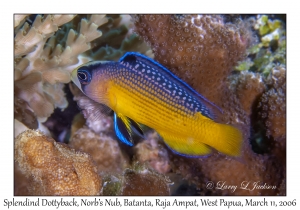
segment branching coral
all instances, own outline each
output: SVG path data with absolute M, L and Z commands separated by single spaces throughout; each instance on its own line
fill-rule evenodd
M 76 152 L 65 145 L 56 142 L 49 137 L 43 135 L 40 131 L 28 130 L 18 136 L 15 140 L 15 160 L 18 164 L 22 172 L 30 181 L 29 194 L 34 195 L 97 195 L 100 193 L 100 189 L 102 185 L 100 177 L 98 176 L 96 168 L 91 158 L 88 154 L 80 152 Z
M 48 117 L 53 111 L 54 107 L 65 108 L 67 105 L 62 88 L 62 83 L 66 83 L 70 82 L 70 76 L 69 71 L 72 65 L 80 63 L 77 56 L 90 48 L 90 42 L 100 36 L 101 32 L 97 30 L 100 24 L 104 24 L 106 20 L 104 15 L 92 15 L 89 20 L 81 20 L 79 35 L 72 28 L 68 33 L 68 37 L 64 48 L 59 44 L 54 43 L 57 41 L 54 34 L 58 27 L 72 20 L 75 15 L 49 15 L 45 16 L 37 15 L 31 27 L 26 21 L 20 29 L 16 31 L 15 42 L 15 95 L 19 98 L 27 102 L 28 109 L 32 109 L 38 117 Z M 86 59 L 82 62 L 89 61 Z
M 107 15 L 108 23 L 103 25 L 99 29 L 103 32 L 103 36 L 95 42 L 95 48 L 88 52 L 90 57 L 91 57 L 95 60 L 113 60 L 117 61 L 123 54 L 129 51 L 137 51 L 142 53 L 150 57 L 153 57 L 152 52 L 148 45 L 135 34 L 133 34 L 131 29 L 132 25 L 129 15 Z
M 64 84 L 70 83 L 70 71 L 76 66 L 93 59 L 117 59 L 129 50 L 137 50 L 151 56 L 151 50 L 145 43 L 134 34 L 128 32 L 129 19 L 124 16 L 110 15 L 16 15 L 14 24 L 15 28 L 15 86 L 14 90 L 15 100 L 15 127 L 16 136 L 23 131 L 29 129 L 42 129 L 42 122 L 48 118 L 56 107 L 63 109 L 68 105 L 65 95 Z M 104 167 L 99 167 L 99 172 L 111 171 L 122 172 L 127 163 L 126 157 L 122 155 L 118 143 L 109 136 L 103 136 L 84 129 L 75 134 L 70 146 L 87 151 L 94 157 L 96 163 L 102 163 Z M 98 194 L 100 191 L 92 192 L 92 187 L 88 193 L 79 187 L 76 180 L 64 183 L 54 174 L 51 178 L 50 171 L 45 169 L 43 173 L 46 178 L 39 181 L 37 175 L 35 179 L 29 178 L 32 185 L 29 189 L 29 194 L 53 195 L 58 194 L 62 195 L 73 194 Z M 87 124 L 99 133 L 103 131 L 107 134 L 112 134 L 112 117 L 107 115 L 106 119 L 99 119 L 99 124 L 95 123 L 96 118 L 87 119 Z M 55 149 L 66 150 L 62 153 L 67 153 L 68 148 L 55 143 L 43 136 L 34 138 L 50 141 L 46 144 L 54 148 L 53 156 L 61 156 Z M 21 164 L 21 172 L 25 171 L 27 175 L 37 173 L 33 166 L 26 165 L 26 161 L 17 158 L 17 162 Z M 97 159 L 97 148 L 105 149 L 104 159 Z M 68 174 L 68 170 L 74 170 L 67 167 L 63 170 L 59 166 L 53 168 Z M 51 159 L 50 154 L 43 159 L 45 167 L 50 164 L 46 159 Z M 16 147 L 16 152 L 24 153 L 23 145 Z M 53 164 L 62 165 L 65 160 L 59 158 Z M 45 145 L 45 141 L 34 142 L 36 147 Z M 88 171 L 84 171 L 78 168 L 78 172 L 83 172 L 82 177 L 90 175 Z M 23 176 L 16 167 L 18 178 Z M 109 163 L 118 163 L 117 167 L 105 167 L 114 165 Z M 22 182 L 16 182 L 16 190 L 18 185 L 23 186 Z M 115 148 L 116 153 L 111 153 L 111 148 Z M 23 133 L 22 138 L 26 137 L 29 133 Z M 123 156 L 124 162 L 118 160 Z M 71 189 L 67 184 L 74 185 Z M 79 99 L 79 104 L 85 102 Z M 54 124 L 49 121 L 46 125 Z M 101 180 L 99 184 L 94 187 L 101 186 Z M 61 184 L 59 189 L 54 188 Z M 94 145 L 92 149 L 89 145 Z M 21 138 L 20 136 L 15 141 Z
M 128 20 L 127 16 L 111 15 L 32 15 L 15 15 L 15 20 L 14 24 L 15 28 L 15 97 L 23 101 L 22 109 L 29 113 L 30 111 L 30 119 L 26 119 L 26 116 L 20 116 L 15 109 L 18 120 L 28 126 L 28 121 L 33 121 L 32 116 L 41 122 L 45 121 L 53 112 L 54 108 L 65 109 L 68 105 L 63 88 L 65 83 L 70 83 L 70 71 L 76 66 L 93 59 L 117 59 L 123 55 L 127 50 L 136 50 L 151 55 L 148 46 L 134 34 L 128 33 Z M 30 124 L 29 128 L 37 128 Z

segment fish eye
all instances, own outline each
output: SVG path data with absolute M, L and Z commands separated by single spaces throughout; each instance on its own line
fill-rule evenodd
M 80 83 L 85 85 L 90 83 L 92 77 L 89 71 L 85 70 L 78 70 L 77 74 L 78 80 L 79 78 Z

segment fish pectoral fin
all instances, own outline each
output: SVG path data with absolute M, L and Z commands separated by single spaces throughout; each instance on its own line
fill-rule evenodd
M 160 135 L 163 139 L 166 144 L 170 149 L 176 153 L 184 156 L 193 157 L 205 156 L 211 153 L 211 148 L 207 145 L 203 143 L 196 139 L 194 139 L 190 137 L 184 137 L 165 132 L 159 132 Z
M 141 127 L 138 123 L 131 119 L 127 117 L 122 114 L 118 114 L 114 113 L 114 126 L 117 137 L 124 143 L 130 146 L 133 146 L 133 139 L 132 137 L 133 133 L 134 133 L 143 138 L 144 138 L 144 135 Z
M 82 111 L 83 114 L 86 119 L 89 118 L 90 121 L 97 121 L 102 119 L 110 115 L 112 111 L 110 108 L 103 104 L 98 103 L 86 96 L 82 94 L 80 97 L 80 100 L 77 101 L 77 104 L 80 109 L 85 111 Z
M 92 121 L 97 121 L 102 119 L 110 115 L 112 111 L 110 108 L 103 104 L 98 104 L 100 103 L 96 104 L 99 106 L 95 107 L 91 107 L 91 110 L 93 110 L 93 115 L 90 114 L 89 116 Z

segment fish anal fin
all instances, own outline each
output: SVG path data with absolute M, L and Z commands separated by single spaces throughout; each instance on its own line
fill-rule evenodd
M 118 114 L 114 113 L 114 125 L 116 134 L 119 139 L 124 143 L 130 146 L 133 146 L 133 137 L 132 139 L 133 133 L 134 133 L 143 138 L 144 136 L 143 132 L 140 125 L 138 123 L 122 114 Z
M 159 132 L 160 135 L 163 139 L 166 144 L 173 152 L 184 156 L 191 157 L 208 156 L 211 152 L 211 148 L 205 144 L 201 143 L 199 140 L 191 138 L 192 137 L 185 138 L 187 137 L 182 137 L 178 135 L 171 134 L 166 132 Z

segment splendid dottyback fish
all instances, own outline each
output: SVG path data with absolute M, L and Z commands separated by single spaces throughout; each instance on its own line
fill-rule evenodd
M 160 64 L 153 60 L 143 55 L 133 52 L 128 52 L 118 62 L 110 61 L 94 61 L 81 65 L 72 72 L 72 80 L 81 90 L 86 96 L 99 103 L 106 105 L 114 111 L 114 125 L 116 134 L 121 141 L 131 146 L 133 145 L 132 136 L 134 132 L 142 137 L 143 133 L 140 123 L 156 130 L 163 139 L 166 144 L 176 153 L 188 156 L 202 156 L 211 153 L 211 148 L 214 148 L 222 153 L 232 156 L 239 156 L 241 151 L 242 135 L 238 129 L 230 125 L 217 123 L 215 118 L 223 113 L 218 107 L 202 96 Z

